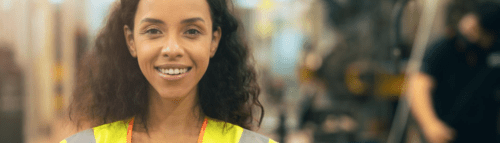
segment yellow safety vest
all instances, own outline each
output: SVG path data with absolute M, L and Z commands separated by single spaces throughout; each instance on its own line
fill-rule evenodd
M 216 120 L 210 118 L 206 118 L 203 126 L 200 133 L 200 137 L 198 142 L 207 143 L 276 143 L 275 141 L 264 136 L 236 125 Z M 130 119 L 129 121 L 119 121 L 103 125 L 86 130 L 78 133 L 61 141 L 60 143 L 127 143 L 127 133 L 129 128 L 128 125 L 130 123 Z M 224 130 L 224 126 L 226 127 Z

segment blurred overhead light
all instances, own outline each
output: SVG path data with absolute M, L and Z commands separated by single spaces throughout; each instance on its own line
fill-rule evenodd
M 12 7 L 12 1 L 10 0 L 3 0 L 2 3 L 2 9 L 3 11 L 7 11 L 11 9 L 10 8 Z
M 247 8 L 251 9 L 256 7 L 260 0 L 236 0 L 236 4 L 238 7 Z
M 61 4 L 63 0 L 49 0 L 50 3 L 55 4 Z

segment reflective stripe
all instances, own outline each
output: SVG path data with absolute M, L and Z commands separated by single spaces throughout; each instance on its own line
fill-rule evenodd
M 92 128 L 94 129 L 95 140 L 99 143 L 126 143 L 127 132 L 128 124 L 128 120 L 127 122 L 123 121 L 118 121 L 109 124 L 105 124 L 97 127 Z
M 202 143 L 203 141 L 203 139 L 205 132 L 207 126 L 208 118 L 205 118 L 203 124 L 202 123 L 202 128 L 201 128 L 197 143 Z
M 203 139 L 203 143 L 238 143 L 242 134 L 244 129 L 238 126 L 232 124 L 214 120 L 215 119 L 208 119 L 207 124 L 204 135 Z
M 127 133 L 127 137 L 126 139 L 127 143 L 131 143 L 131 141 L 133 130 L 134 121 L 134 117 L 129 121 L 128 126 Z
M 60 142 L 63 143 L 96 143 L 96 141 L 94 137 L 94 133 L 92 129 L 88 129 L 88 130 L 83 131 L 76 134 Z
M 257 133 L 250 131 L 246 129 L 243 132 L 239 141 L 239 143 L 267 143 L 269 142 L 269 138 L 266 137 Z

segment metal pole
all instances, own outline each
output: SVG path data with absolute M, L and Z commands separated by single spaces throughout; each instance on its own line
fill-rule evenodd
M 408 81 L 410 75 L 416 72 L 420 69 L 422 60 L 432 32 L 432 27 L 434 23 L 437 11 L 439 0 L 426 0 L 425 2 L 423 13 L 420 19 L 419 25 L 416 36 L 415 40 L 406 72 L 405 80 Z M 388 143 L 401 143 L 403 133 L 407 123 L 410 110 L 411 102 L 410 98 L 407 97 L 412 94 L 406 94 L 407 96 L 401 96 L 399 102 L 396 112 L 395 116 L 389 135 L 388 139 Z

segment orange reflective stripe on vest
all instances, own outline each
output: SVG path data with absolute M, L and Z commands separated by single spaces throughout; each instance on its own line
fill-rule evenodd
M 201 143 L 203 142 L 203 138 L 205 134 L 205 132 L 207 125 L 208 120 L 209 119 L 205 118 L 203 123 L 202 126 L 201 130 L 200 131 L 199 137 L 197 141 L 197 143 Z

